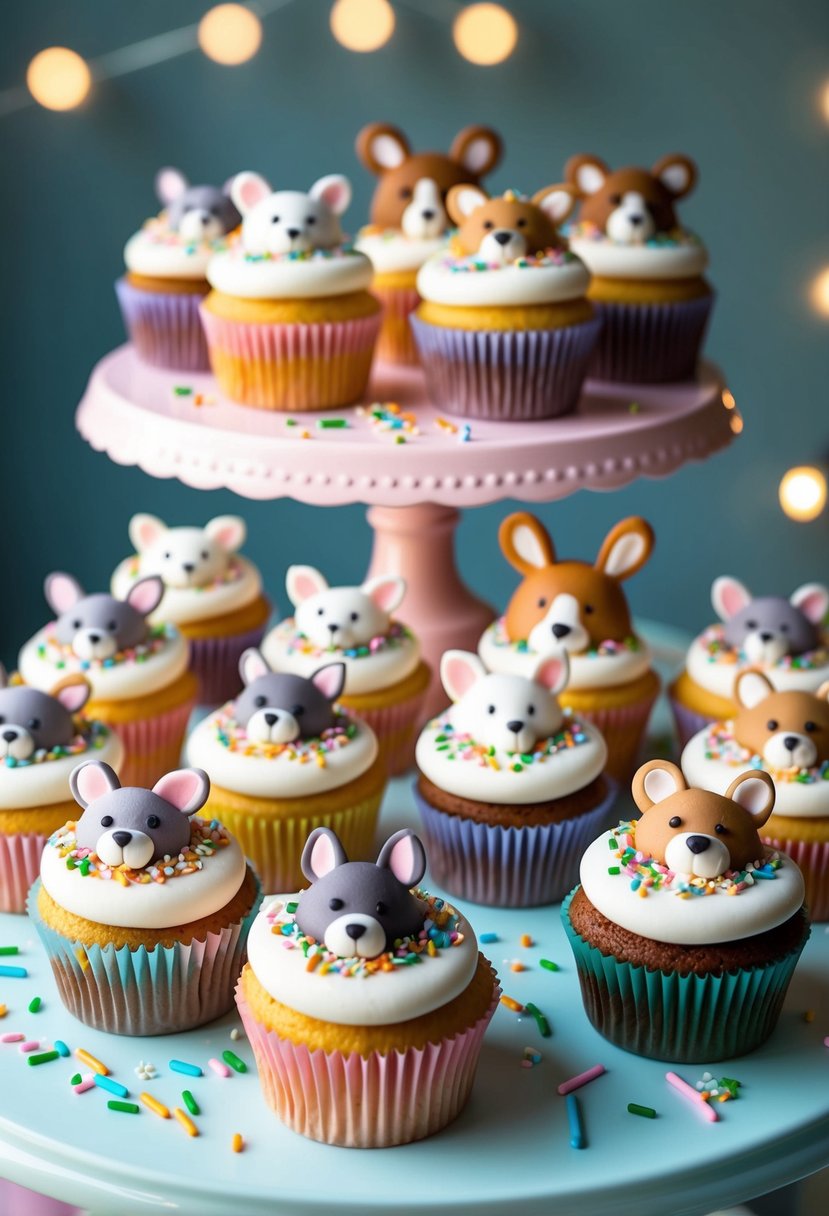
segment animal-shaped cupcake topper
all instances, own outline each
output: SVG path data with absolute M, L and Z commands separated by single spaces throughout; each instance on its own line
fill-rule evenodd
M 123 650 L 137 646 L 146 641 L 149 633 L 147 618 L 159 606 L 164 590 L 164 584 L 159 576 L 142 578 L 131 587 L 123 601 L 107 593 L 85 594 L 79 583 L 69 574 L 57 572 L 47 576 L 44 586 L 45 600 L 56 614 L 55 633 L 58 642 L 68 646 L 77 657 L 83 660 L 107 660 Z
M 325 945 L 326 949 L 337 956 L 373 958 L 392 948 L 396 940 L 418 933 L 424 922 L 424 906 L 412 892 L 424 876 L 426 859 L 422 844 L 416 835 L 408 829 L 396 832 L 383 845 L 376 862 L 350 862 L 337 835 L 328 827 L 318 827 L 309 836 L 302 854 L 301 865 L 303 873 L 312 885 L 300 894 L 296 919 L 300 931 Z
M 413 153 L 406 135 L 396 127 L 382 123 L 373 123 L 361 129 L 356 142 L 357 154 L 367 169 L 379 178 L 372 201 L 370 215 L 372 223 L 383 229 L 398 229 L 412 239 L 438 238 L 450 226 L 446 208 L 446 196 L 451 187 L 467 182 L 479 184 L 481 178 L 493 170 L 501 158 L 502 146 L 499 135 L 489 127 L 471 126 L 463 129 L 454 140 L 448 155 L 435 152 Z
M 47 751 L 70 744 L 76 733 L 73 717 L 84 707 L 91 693 L 91 684 L 82 674 L 76 673 L 62 678 L 48 693 L 23 685 L 9 686 L 6 669 L 0 663 L 0 761 L 25 761 L 41 749 Z
M 274 673 L 259 650 L 250 647 L 241 656 L 239 670 L 245 687 L 235 702 L 234 718 L 252 740 L 265 743 L 284 744 L 300 739 L 316 738 L 335 725 L 334 704 L 342 692 L 345 680 L 345 664 L 337 662 L 322 666 L 308 678 L 287 673 Z
M 155 516 L 145 513 L 133 515 L 129 525 L 129 536 L 139 556 L 139 570 L 142 575 L 159 575 L 166 586 L 180 588 L 195 588 L 209 585 L 225 574 L 233 556 L 246 540 L 246 524 L 240 517 L 228 515 L 215 517 L 202 528 L 185 526 L 169 527 Z
M 781 596 L 752 597 L 750 591 L 735 578 L 723 576 L 713 582 L 711 596 L 714 610 L 724 623 L 724 639 L 729 646 L 744 653 L 750 662 L 772 664 L 787 654 L 798 655 L 818 647 L 820 640 L 820 627 L 829 609 L 829 589 L 818 583 L 805 584 L 796 590 L 788 600 Z
M 241 236 L 243 248 L 247 253 L 276 255 L 332 248 L 342 243 L 344 238 L 339 219 L 351 201 L 351 187 L 347 178 L 341 175 L 327 175 L 316 181 L 307 193 L 287 190 L 274 191 L 268 182 L 256 173 L 245 171 L 233 178 L 231 185 L 231 197 L 243 217 Z
M 574 189 L 566 184 L 551 185 L 540 190 L 529 199 L 508 190 L 503 196 L 490 198 L 480 186 L 466 184 L 451 188 L 447 198 L 447 208 L 451 217 L 459 227 L 455 244 L 464 255 L 478 255 L 484 260 L 504 265 L 526 256 L 540 253 L 547 249 L 566 249 L 566 242 L 557 229 L 574 210 L 577 199 Z
M 593 564 L 576 560 L 557 561 L 554 544 L 541 522 L 531 514 L 520 512 L 505 518 L 499 530 L 500 546 L 509 563 L 525 577 L 508 604 L 505 620 L 507 635 L 511 641 L 526 640 L 530 649 L 543 653 L 558 649 L 579 653 L 608 640 L 622 642 L 633 633 L 630 613 L 621 583 L 642 568 L 651 556 L 654 544 L 654 534 L 649 524 L 641 517 L 630 517 L 617 523 L 607 535 Z
M 642 244 L 658 233 L 669 233 L 679 226 L 674 204 L 691 192 L 697 180 L 697 167 L 690 158 L 676 153 L 659 158 L 650 171 L 643 168 L 627 167 L 613 171 L 600 158 L 590 155 L 580 155 L 570 158 L 565 169 L 566 178 L 582 200 L 579 220 L 593 225 L 614 242 L 632 245 Z
M 451 649 L 442 656 L 440 668 L 441 681 L 453 705 L 451 712 L 452 725 L 457 732 L 470 735 L 477 743 L 510 752 L 530 753 L 537 742 L 549 738 L 561 729 L 564 720 L 557 696 L 566 686 L 569 676 L 569 660 L 565 652 L 539 661 L 532 678 L 515 674 L 489 673 L 476 654 Z
M 186 177 L 177 168 L 165 167 L 157 173 L 155 181 L 156 194 L 164 207 L 168 227 L 184 239 L 212 241 L 228 233 L 240 223 L 241 217 L 226 189 L 208 185 L 190 185 Z
M 696 788 L 689 788 L 679 767 L 668 761 L 652 760 L 641 767 L 634 776 L 632 787 L 633 798 L 642 815 L 636 824 L 636 848 L 677 873 L 713 879 L 729 870 L 738 870 L 764 857 L 764 849 L 757 830 L 770 818 L 775 802 L 775 788 L 772 778 L 764 771 L 746 771 L 736 777 L 723 795 Z
M 151 790 L 139 787 L 122 787 L 113 769 L 105 763 L 95 761 L 78 765 L 69 777 L 72 796 L 84 811 L 77 823 L 75 835 L 78 847 L 93 850 L 104 864 L 113 867 L 123 864 L 137 870 L 168 856 L 174 858 L 189 845 L 191 834 L 189 817 L 199 810 L 207 800 L 210 790 L 210 780 L 204 770 L 187 768 L 173 771 L 162 777 Z
M 369 579 L 360 586 L 331 587 L 319 571 L 309 566 L 290 566 L 286 579 L 287 594 L 296 608 L 295 619 L 297 627 L 314 645 L 322 648 L 333 647 L 344 649 L 367 644 L 375 638 L 386 634 L 391 626 L 392 614 L 402 602 L 406 589 L 405 579 L 394 575 L 382 575 Z
M 795 690 L 778 691 L 762 671 L 746 670 L 736 677 L 734 694 L 740 708 L 734 719 L 733 730 L 735 739 L 775 769 L 811 768 L 829 761 L 829 680 L 822 684 L 815 693 Z

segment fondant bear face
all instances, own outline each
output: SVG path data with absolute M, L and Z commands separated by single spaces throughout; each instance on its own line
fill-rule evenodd
M 448 155 L 440 153 L 413 153 L 405 134 L 396 127 L 382 123 L 373 123 L 362 129 L 356 140 L 357 154 L 367 169 L 379 177 L 371 206 L 371 222 L 383 229 L 398 229 L 412 239 L 427 239 L 440 237 L 449 226 L 445 200 L 450 188 L 469 181 L 476 184 L 498 164 L 502 149 L 500 137 L 490 128 L 478 126 L 465 128 L 456 137 Z
M 105 593 L 86 595 L 78 582 L 70 575 L 58 572 L 47 575 L 44 588 L 46 600 L 56 614 L 55 635 L 59 642 L 70 647 L 75 655 L 82 660 L 104 660 L 112 657 L 122 650 L 134 647 L 144 642 L 148 635 L 147 617 L 157 608 L 164 591 L 163 581 L 157 576 L 144 578 L 135 583 L 123 601 Z
M 182 526 L 169 528 L 155 516 L 147 514 L 137 514 L 130 520 L 129 531 L 130 538 L 139 556 L 139 568 L 142 575 L 159 575 L 167 587 L 194 588 L 207 586 L 223 576 L 227 570 L 232 556 L 244 543 L 246 532 L 245 522 L 237 516 L 219 516 L 209 521 L 203 528 Z
M 323 575 L 316 569 L 308 566 L 291 566 L 287 573 L 286 583 L 288 595 L 296 609 L 295 620 L 299 631 L 318 647 L 346 649 L 367 644 L 373 639 L 386 634 L 391 626 L 391 615 L 405 596 L 406 584 L 402 578 L 394 575 L 371 578 L 359 587 L 354 586 L 330 588 Z
M 770 767 L 778 769 L 815 767 L 829 760 L 829 681 L 825 682 L 814 694 L 803 691 L 777 691 L 763 672 L 748 670 L 739 674 L 735 682 L 735 695 L 740 708 L 734 720 L 733 729 L 736 740 L 764 760 Z
M 191 186 L 186 178 L 179 170 L 168 167 L 159 171 L 155 180 L 156 193 L 166 212 L 168 227 L 186 240 L 212 241 L 228 233 L 240 223 L 240 215 L 232 200 L 224 189 L 209 185 Z
M 599 158 L 588 155 L 575 156 L 568 161 L 565 171 L 566 178 L 582 200 L 580 220 L 594 225 L 614 242 L 633 245 L 643 244 L 657 233 L 667 233 L 679 227 L 674 204 L 693 189 L 697 176 L 696 166 L 690 158 L 672 153 L 661 158 L 650 171 L 643 168 L 629 167 L 613 171 Z
M 743 651 L 750 663 L 774 664 L 787 654 L 798 655 L 818 647 L 820 640 L 820 627 L 829 607 L 829 589 L 817 583 L 806 584 L 797 589 L 788 600 L 783 597 L 771 596 L 754 598 L 745 586 L 734 578 L 722 576 L 713 582 L 711 596 L 714 609 L 724 624 L 724 640 L 733 649 Z
M 465 255 L 477 255 L 489 262 L 505 265 L 525 256 L 542 252 L 549 248 L 559 249 L 567 247 L 557 228 L 570 215 L 576 203 L 576 194 L 569 185 L 552 185 L 539 191 L 530 199 L 520 197 L 510 191 L 501 197 L 491 198 L 477 185 L 461 185 L 451 189 L 446 201 L 449 214 L 458 225 L 457 244 Z
M 329 175 L 319 179 L 307 193 L 286 190 L 274 192 L 268 182 L 258 174 L 246 171 L 235 176 L 231 184 L 231 197 L 243 218 L 241 234 L 243 248 L 247 253 L 276 255 L 332 248 L 342 243 L 344 239 L 339 219 L 350 203 L 351 187 L 348 179 L 340 175 Z
M 576 655 L 607 640 L 623 641 L 632 634 L 631 618 L 621 583 L 644 566 L 653 551 L 654 535 L 649 523 L 639 517 L 630 517 L 619 522 L 608 534 L 593 565 L 580 561 L 557 561 L 553 543 L 539 519 L 521 511 L 506 518 L 499 529 L 499 540 L 505 558 L 525 577 L 508 604 L 505 620 L 508 637 L 513 641 L 526 640 L 530 648 L 544 655 L 561 649 Z
M 91 686 L 88 680 L 79 673 L 67 676 L 56 684 L 48 694 L 25 685 L 9 686 L 5 669 L 0 663 L 0 762 L 7 760 L 21 761 L 29 759 L 35 752 L 68 745 L 76 734 L 72 716 L 83 708 L 91 693 Z
M 338 662 L 322 666 L 308 678 L 286 673 L 274 673 L 258 650 L 250 648 L 241 655 L 239 670 L 245 687 L 235 703 L 234 718 L 253 741 L 280 744 L 318 737 L 335 724 L 333 705 L 342 692 L 345 680 L 345 664 Z
M 302 933 L 324 943 L 327 950 L 338 956 L 373 958 L 392 948 L 396 940 L 419 932 L 424 922 L 424 905 L 411 893 L 425 874 L 426 860 L 421 840 L 406 828 L 389 837 L 381 849 L 376 862 L 350 862 L 336 834 L 330 828 L 318 827 L 310 834 L 302 854 L 301 869 L 312 885 L 300 894 L 295 918 Z
M 443 654 L 440 670 L 443 685 L 452 702 L 451 719 L 455 731 L 468 734 L 479 744 L 510 752 L 529 753 L 537 742 L 549 738 L 561 729 L 564 718 L 556 696 L 566 685 L 569 675 L 569 663 L 566 652 L 540 661 L 532 678 L 514 674 L 488 673 L 476 654 L 451 649 Z
M 93 850 L 104 864 L 110 866 L 126 865 L 137 870 L 166 857 L 175 857 L 189 844 L 191 835 L 189 817 L 203 806 L 209 796 L 210 782 L 206 773 L 199 769 L 182 769 L 166 774 L 150 790 L 138 787 L 122 787 L 111 766 L 101 762 L 88 762 L 74 769 L 69 779 L 73 797 L 84 810 L 76 826 L 77 846 Z
M 633 798 L 642 815 L 636 825 L 636 848 L 676 872 L 710 879 L 763 858 L 764 850 L 758 832 L 771 815 L 775 800 L 775 786 L 769 774 L 761 771 L 747 771 L 736 777 L 724 795 L 688 787 L 679 767 L 667 761 L 652 760 L 641 767 L 634 776 L 632 787 Z

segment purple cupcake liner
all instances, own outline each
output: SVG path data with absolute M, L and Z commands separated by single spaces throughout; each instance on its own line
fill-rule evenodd
M 204 706 L 220 705 L 234 698 L 240 691 L 239 661 L 243 652 L 250 647 L 259 647 L 265 631 L 266 620 L 263 625 L 247 632 L 211 638 L 188 639 L 190 655 L 190 671 L 197 677 L 199 684 L 197 703 Z
M 714 723 L 716 719 L 699 713 L 687 707 L 671 695 L 670 702 L 679 742 L 680 749 L 684 749 L 687 744 L 694 735 Z
M 505 331 L 467 331 L 431 325 L 412 315 L 410 319 L 432 403 L 449 414 L 493 420 L 537 420 L 564 415 L 575 410 L 602 322 L 596 317 L 581 323 L 549 330 Z
M 190 371 L 210 371 L 207 347 L 199 310 L 203 297 L 201 293 L 176 294 L 141 290 L 122 278 L 116 281 L 115 287 L 128 335 L 142 360 L 152 365 L 173 370 Z
M 594 306 L 603 323 L 601 332 L 587 373 L 592 377 L 626 383 L 663 383 L 687 380 L 694 377 L 698 357 L 715 297 L 711 294 L 704 297 L 670 304 L 621 304 L 594 302 Z
M 547 825 L 520 827 L 489 825 L 438 810 L 423 798 L 415 783 L 414 796 L 422 821 L 431 874 L 435 882 L 452 896 L 475 903 L 503 907 L 528 907 L 560 902 L 578 880 L 581 857 L 592 840 L 609 826 L 610 816 L 618 791 L 618 785 L 605 775 L 609 788 L 606 798 L 594 809 L 563 821 Z

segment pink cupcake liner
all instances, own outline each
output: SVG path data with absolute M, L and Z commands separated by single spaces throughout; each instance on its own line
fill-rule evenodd
M 428 324 L 415 315 L 410 321 L 418 347 L 431 401 L 445 412 L 466 417 L 496 420 L 536 420 L 564 415 L 575 410 L 601 324 L 598 318 L 551 330 L 503 331 L 466 331 Z
M 419 362 L 417 349 L 412 332 L 410 322 L 411 315 L 420 304 L 421 298 L 415 288 L 382 288 L 375 282 L 372 286 L 372 293 L 380 300 L 383 307 L 383 320 L 377 344 L 376 356 L 380 360 L 397 364 L 415 365 Z
M 692 737 L 700 731 L 714 723 L 716 719 L 699 713 L 687 707 L 676 698 L 671 695 L 670 702 L 679 741 L 680 750 L 684 748 Z
M 124 746 L 124 760 L 119 773 L 122 785 L 152 786 L 163 774 L 179 766 L 182 747 L 189 718 L 196 702 L 195 695 L 182 704 L 152 718 L 113 724 Z
M 26 901 L 30 887 L 39 877 L 42 852 L 48 840 L 48 836 L 32 833 L 31 834 L 0 835 L 0 912 L 25 913 Z
M 207 347 L 199 313 L 203 294 L 180 294 L 146 291 L 136 287 L 123 277 L 116 281 L 115 287 L 127 332 L 136 350 L 144 362 L 164 368 L 186 371 L 209 371 L 209 362 Z
M 243 652 L 250 647 L 258 647 L 265 632 L 265 624 L 250 631 L 217 637 L 188 639 L 190 658 L 190 670 L 200 683 L 196 703 L 207 706 L 220 705 L 234 698 L 240 691 L 239 661 Z
M 78 1208 L 4 1180 L 0 1180 L 0 1211 L 14 1216 L 85 1216 L 84 1212 Z
M 588 374 L 592 377 L 628 383 L 661 383 L 681 381 L 695 377 L 696 365 L 715 297 L 711 294 L 697 299 L 668 304 L 619 304 L 594 302 L 594 306 L 603 323 L 602 330 L 591 361 Z
M 586 710 L 579 708 L 576 712 L 577 717 L 594 725 L 604 737 L 608 750 L 608 756 L 605 768 L 607 773 L 620 783 L 627 783 L 633 774 L 654 704 L 659 692 L 653 696 L 625 706 Z M 566 704 L 566 693 L 562 703 Z
M 352 711 L 373 730 L 377 737 L 381 755 L 386 762 L 389 776 L 397 776 L 407 771 L 414 765 L 415 747 L 417 739 L 416 728 L 420 721 L 427 688 L 422 692 L 404 701 L 371 710 L 356 710 Z M 342 700 L 348 706 L 348 697 Z
M 266 1029 L 256 1021 L 243 997 L 241 983 L 236 988 L 237 1007 L 254 1054 L 265 1100 L 283 1122 L 295 1132 L 330 1145 L 353 1148 L 380 1148 L 409 1143 L 437 1133 L 458 1116 L 468 1099 L 473 1084 L 484 1034 L 497 1006 L 500 989 L 496 981 L 491 1006 L 472 1027 L 438 1043 L 384 1054 L 374 1052 L 366 1058 L 356 1053 L 313 1051 Z
M 829 921 L 829 840 L 811 842 L 790 840 L 781 835 L 775 836 L 761 836 L 765 844 L 791 857 L 802 871 L 805 884 L 805 895 L 804 900 L 810 919 L 814 922 L 822 922 Z

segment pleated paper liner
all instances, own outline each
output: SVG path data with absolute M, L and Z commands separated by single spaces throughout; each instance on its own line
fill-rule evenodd
M 38 833 L 0 834 L 0 912 L 11 913 L 25 913 L 26 901 L 30 887 L 39 877 L 41 856 L 49 837 Z
M 143 361 L 152 365 L 172 370 L 206 372 L 210 367 L 208 353 L 199 310 L 202 299 L 202 294 L 153 292 L 140 289 L 123 278 L 116 282 L 115 287 L 128 336 Z
M 90 1027 L 110 1033 L 132 1036 L 160 1035 L 189 1030 L 207 1023 L 227 1012 L 233 1006 L 235 985 L 245 961 L 247 937 L 261 903 L 261 888 L 258 882 L 252 908 L 243 919 L 217 932 L 207 932 L 202 940 L 194 939 L 187 945 L 157 946 L 153 949 L 91 945 L 69 939 L 45 923 L 38 912 L 37 899 L 41 884 L 38 878 L 29 895 L 28 912 L 47 954 L 62 1002 L 71 1014 Z
M 717 720 L 689 708 L 675 696 L 671 694 L 673 690 L 669 688 L 669 699 L 678 737 L 680 749 L 683 749 L 695 734 L 713 724 Z
M 388 287 L 380 287 L 376 281 L 372 285 L 372 292 L 380 301 L 383 307 L 383 317 L 375 355 L 378 360 L 400 365 L 413 365 L 419 362 L 417 349 L 410 325 L 410 316 L 420 302 L 420 296 L 414 288 Z
M 264 624 L 252 630 L 209 638 L 196 638 L 188 639 L 190 654 L 190 670 L 199 680 L 198 705 L 221 705 L 237 696 L 240 690 L 239 661 L 243 652 L 250 647 L 258 647 L 264 634 Z
M 195 681 L 194 694 L 183 703 L 153 717 L 128 721 L 119 721 L 113 724 L 124 745 L 124 760 L 119 771 L 121 785 L 151 787 L 164 774 L 179 767 L 184 738 L 190 715 L 195 705 Z
M 698 357 L 715 297 L 710 295 L 676 303 L 642 304 L 617 304 L 594 301 L 594 307 L 602 322 L 602 329 L 587 373 L 592 377 L 626 383 L 665 383 L 687 380 L 694 377 Z
M 575 958 L 585 1010 L 594 1029 L 620 1048 L 649 1058 L 680 1063 L 711 1063 L 747 1054 L 761 1045 L 775 1029 L 796 964 L 809 934 L 807 929 L 799 946 L 780 960 L 721 975 L 680 974 L 649 970 L 603 954 L 574 930 L 568 914 L 574 890 L 562 904 L 561 917 Z
M 658 678 L 653 675 L 652 691 L 626 705 L 591 706 L 584 704 L 578 693 L 573 690 L 566 689 L 560 698 L 562 706 L 569 708 L 582 720 L 586 720 L 597 728 L 604 737 L 608 750 L 606 772 L 622 785 L 627 784 L 631 779 L 646 732 L 652 709 L 660 689 Z
M 774 833 L 770 835 L 761 832 L 761 838 L 765 844 L 791 857 L 801 870 L 805 884 L 805 902 L 811 920 L 815 922 L 829 922 L 829 783 L 827 783 L 827 817 L 825 823 L 826 839 L 813 841 L 792 839 L 785 837 L 785 816 L 773 816 Z
M 364 697 L 347 695 L 340 698 L 340 703 L 370 726 L 377 738 L 381 756 L 386 764 L 389 777 L 401 775 L 413 766 L 418 727 L 422 721 L 422 708 L 431 678 L 431 669 L 422 661 L 418 668 L 401 682 L 415 691 L 402 698 L 395 698 L 395 685 L 388 690 L 382 690 L 371 700 L 382 698 L 384 691 L 388 691 L 389 699 L 388 704 L 366 707 Z

